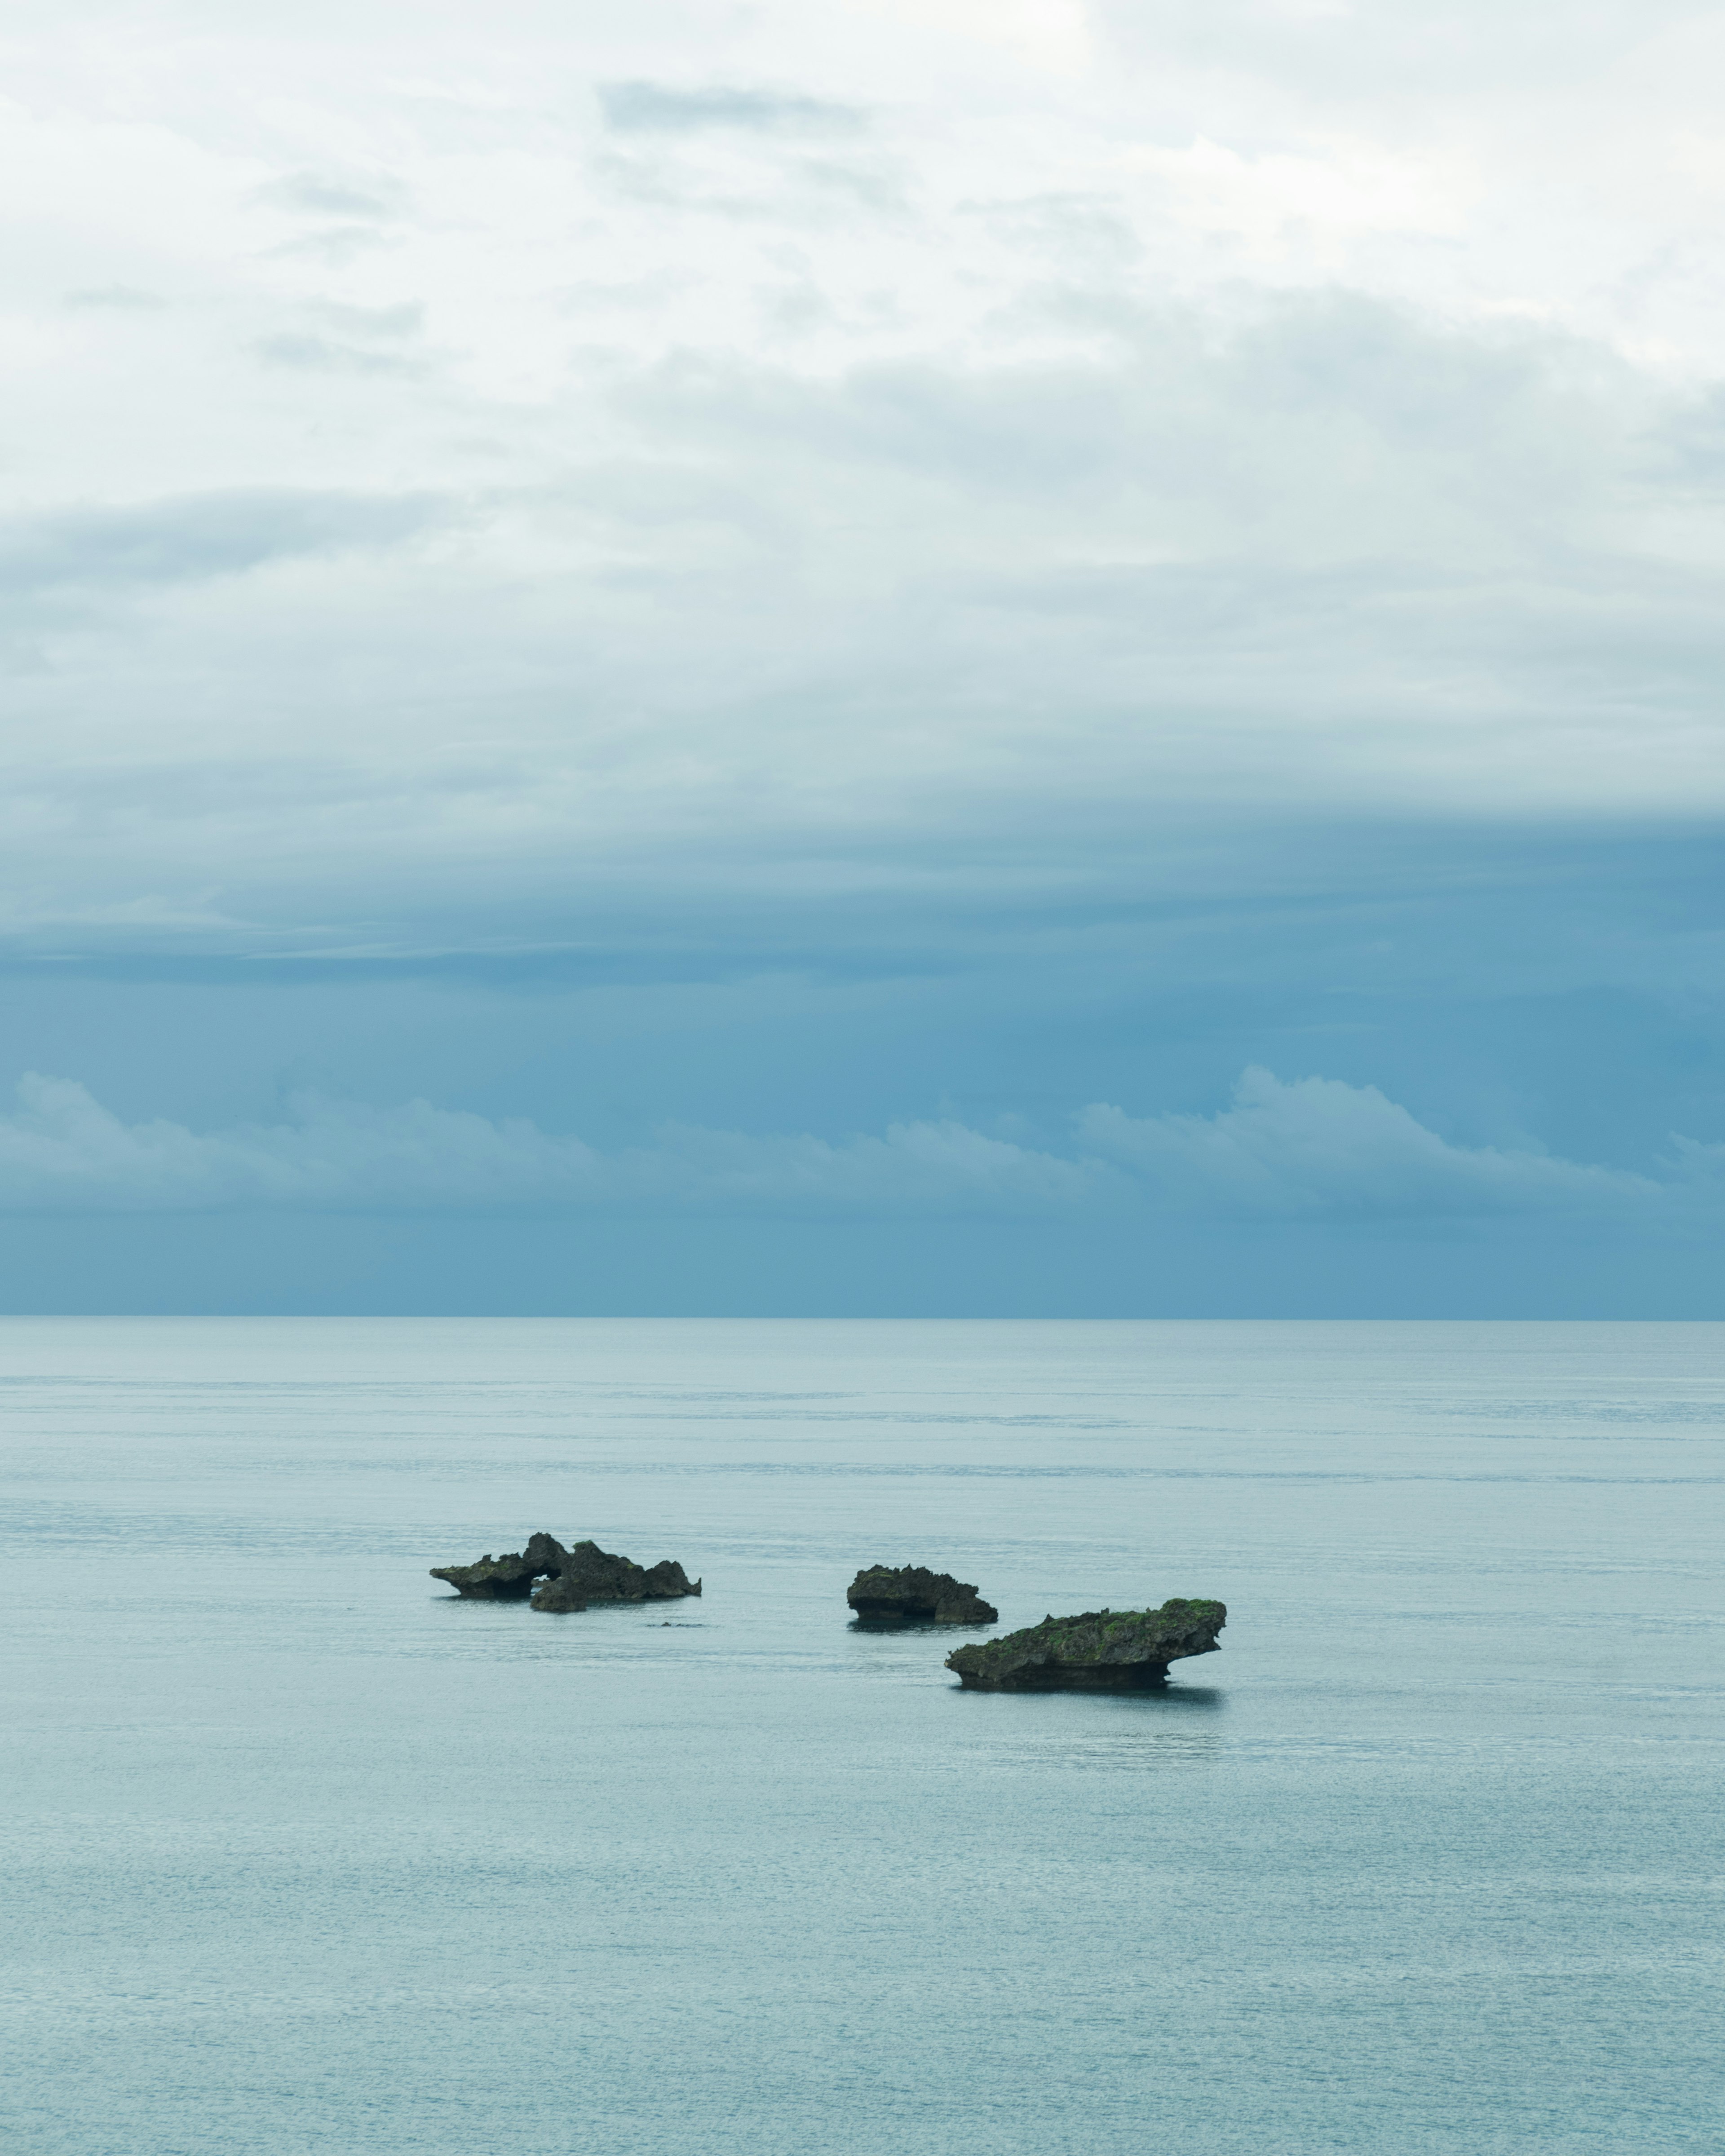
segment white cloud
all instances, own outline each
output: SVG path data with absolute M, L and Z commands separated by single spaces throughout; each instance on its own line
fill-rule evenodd
M 1241 1075 L 1231 1106 L 1210 1118 L 1179 1114 L 1136 1119 L 1108 1105 L 1092 1106 L 1078 1120 L 1084 1144 L 1134 1170 L 1162 1190 L 1234 1213 L 1348 1219 L 1600 1211 L 1630 1215 L 1654 1206 L 1668 1186 L 1643 1175 L 1563 1160 L 1533 1151 L 1463 1147 L 1447 1142 L 1378 1090 L 1315 1076 L 1285 1084 L 1267 1070 L 1254 1067 Z
M 1077 1215 L 1097 1212 L 1353 1221 L 1602 1215 L 1650 1229 L 1717 1228 L 1725 1193 L 1725 1147 L 1681 1142 L 1657 1175 L 1562 1161 L 1536 1152 L 1450 1144 L 1378 1091 L 1315 1077 L 1288 1084 L 1251 1069 L 1217 1115 L 1133 1117 L 1100 1103 L 1081 1111 L 1065 1152 L 1011 1142 L 950 1121 L 906 1123 L 842 1141 L 665 1127 L 654 1144 L 606 1153 L 520 1119 L 498 1122 L 417 1101 L 385 1110 L 306 1096 L 295 1102 L 292 1121 L 199 1134 L 170 1121 L 126 1125 L 75 1082 L 30 1075 L 19 1084 L 16 1111 L 0 1119 L 0 1207 L 11 1211 L 595 1209 Z
M 1 631 L 0 929 L 88 944 L 94 920 L 225 918 L 237 944 L 446 946 L 505 900 L 526 940 L 644 883 L 680 894 L 1022 880 L 1024 831 L 1067 886 L 1117 880 L 1203 807 L 1591 815 L 1721 809 L 1717 368 L 1725 300 L 1712 270 L 1725 33 L 1705 10 L 1385 6 L 770 0 L 742 17 L 669 0 L 615 8 L 254 7 L 181 38 L 77 0 L 9 28 L 0 182 L 12 202 L 0 382 L 11 422 Z
M 601 1155 L 575 1137 L 547 1135 L 531 1123 L 438 1109 L 422 1101 L 386 1110 L 307 1096 L 295 1102 L 292 1122 L 198 1134 L 169 1121 L 126 1125 L 75 1082 L 30 1074 L 19 1083 L 18 1111 L 0 1120 L 0 1204 L 13 1209 L 190 1210 L 252 1207 L 382 1211 L 472 1207 L 697 1206 L 957 1211 L 1036 1209 L 1084 1203 L 1108 1172 L 1031 1151 L 949 1122 L 905 1124 L 836 1144 L 808 1136 L 761 1138 L 671 1126 L 654 1147 Z

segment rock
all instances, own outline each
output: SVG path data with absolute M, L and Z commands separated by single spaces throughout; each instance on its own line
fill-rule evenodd
M 1217 1600 L 1173 1599 L 1155 1610 L 1115 1612 L 1105 1610 L 1059 1619 L 1046 1616 L 1042 1623 L 990 1642 L 964 1645 L 947 1657 L 947 1666 L 956 1671 L 965 1688 L 1012 1691 L 1065 1689 L 1129 1690 L 1153 1686 L 1163 1681 L 1170 1661 L 1219 1650 L 1217 1634 L 1226 1623 L 1226 1606 Z
M 536 1609 L 559 1614 L 572 1614 L 586 1609 L 588 1602 L 575 1581 L 564 1573 L 547 1578 L 532 1594 L 531 1606 Z
M 998 1621 L 999 1611 L 979 1598 L 974 1584 L 959 1582 L 949 1573 L 936 1573 L 918 1566 L 895 1569 L 877 1566 L 860 1571 L 847 1592 L 847 1603 L 865 1623 L 916 1622 L 959 1625 L 991 1624 Z
M 578 1543 L 565 1554 L 557 1576 L 547 1580 L 531 1598 L 536 1609 L 560 1613 L 581 1609 L 593 1604 L 661 1600 L 701 1594 L 701 1581 L 690 1582 L 680 1564 L 667 1559 L 645 1569 L 628 1558 L 604 1553 L 592 1541 Z
M 569 1555 L 555 1538 L 543 1532 L 533 1534 L 523 1552 L 495 1558 L 488 1554 L 474 1564 L 432 1568 L 431 1576 L 448 1582 L 463 1599 L 527 1599 L 536 1579 L 561 1571 Z
M 649 1568 L 603 1552 L 588 1540 L 567 1549 L 549 1533 L 534 1533 L 522 1552 L 495 1558 L 488 1554 L 475 1564 L 432 1568 L 431 1576 L 449 1582 L 464 1599 L 531 1600 L 534 1609 L 566 1614 L 583 1609 L 591 1604 L 674 1599 L 701 1594 L 701 1582 L 690 1583 L 680 1565 L 667 1559 Z M 535 1580 L 545 1582 L 535 1593 Z

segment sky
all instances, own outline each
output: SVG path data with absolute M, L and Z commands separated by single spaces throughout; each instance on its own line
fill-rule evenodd
M 0 1307 L 12 1311 L 1719 1317 L 1725 1238 L 1725 16 L 1669 0 L 1497 8 L 1433 0 L 639 0 L 12 3 L 0 53 Z

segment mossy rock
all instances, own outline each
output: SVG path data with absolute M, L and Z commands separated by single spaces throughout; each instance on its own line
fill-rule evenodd
M 1155 1609 L 1116 1612 L 1106 1609 L 1060 1618 L 1052 1617 L 993 1642 L 965 1645 L 946 1658 L 965 1688 L 1021 1691 L 1065 1689 L 1127 1691 L 1154 1687 L 1164 1682 L 1170 1662 L 1219 1650 L 1218 1634 L 1226 1623 L 1226 1607 L 1219 1600 L 1173 1599 Z

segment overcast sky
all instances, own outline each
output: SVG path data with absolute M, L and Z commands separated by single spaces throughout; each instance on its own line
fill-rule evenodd
M 1725 1155 L 1718 826 L 1725 814 L 1724 16 L 1697 5 L 1434 6 L 1423 0 L 765 0 L 765 4 L 12 5 L 1 28 L 0 654 L 5 710 L 0 864 L 0 1296 L 13 1307 L 1718 1315 Z

